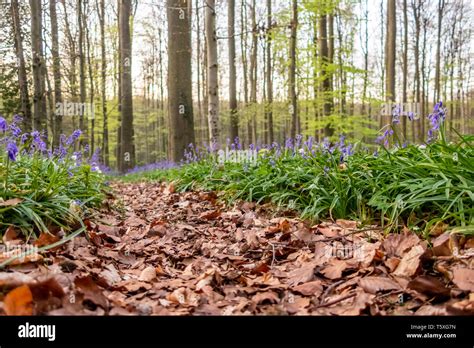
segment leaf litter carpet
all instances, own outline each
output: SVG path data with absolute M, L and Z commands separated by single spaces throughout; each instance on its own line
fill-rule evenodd
M 102 210 L 85 221 L 87 231 L 66 244 L 36 256 L 17 261 L 0 271 L 0 314 L 5 315 L 474 315 L 474 239 L 447 233 L 443 227 L 432 230 L 433 238 L 430 245 L 405 228 L 400 234 L 385 235 L 377 226 L 359 228 L 356 221 L 340 220 L 312 225 L 288 213 L 278 213 L 270 206 L 245 202 L 225 207 L 214 192 L 195 192 L 177 193 L 172 185 L 161 183 L 113 183 L 114 196 L 107 199 Z M 60 239 L 53 234 L 43 234 L 34 242 L 39 247 Z M 13 233 L 3 235 L 4 245 L 26 243 Z

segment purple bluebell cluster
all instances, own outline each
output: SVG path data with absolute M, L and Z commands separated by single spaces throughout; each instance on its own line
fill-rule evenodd
M 436 134 L 445 120 L 446 116 L 446 109 L 443 105 L 442 101 L 439 101 L 439 102 L 435 104 L 433 111 L 433 112 L 428 115 L 428 119 L 429 119 L 431 124 L 431 128 L 428 131 L 428 142 L 433 142 L 436 138 Z
M 14 115 L 10 124 L 4 117 L 0 115 L 0 148 L 4 148 L 6 154 L 9 161 L 16 162 L 19 153 L 30 156 L 38 154 L 47 158 L 53 158 L 61 162 L 67 158 L 75 161 L 74 165 L 68 168 L 71 175 L 73 166 L 78 166 L 84 163 L 83 159 L 89 150 L 85 147 L 83 151 L 75 151 L 72 156 L 68 156 L 73 150 L 74 146 L 79 139 L 82 133 L 80 130 L 76 130 L 69 136 L 62 134 L 60 137 L 58 146 L 52 150 L 48 148 L 46 134 L 35 129 L 31 133 L 23 132 L 19 125 L 23 120 L 20 115 Z M 97 151 L 89 160 L 92 170 L 101 172 L 105 167 L 100 165 Z

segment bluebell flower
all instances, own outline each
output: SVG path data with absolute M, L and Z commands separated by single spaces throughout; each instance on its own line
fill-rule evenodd
M 0 117 L 0 131 L 6 132 L 5 131 L 7 130 L 8 126 L 7 122 L 1 115 Z
M 8 142 L 6 148 L 8 156 L 8 157 L 11 161 L 15 161 L 18 153 L 18 149 L 16 143 L 14 142 Z

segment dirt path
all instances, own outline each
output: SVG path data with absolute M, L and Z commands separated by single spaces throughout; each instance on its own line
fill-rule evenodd
M 116 199 L 108 200 L 106 209 L 86 222 L 88 226 L 87 238 L 82 235 L 66 245 L 48 253 L 47 257 L 37 262 L 18 265 L 0 273 L 0 284 L 6 297 L 0 298 L 0 312 L 16 315 L 23 310 L 25 314 L 170 315 L 240 315 L 244 314 L 313 315 L 474 314 L 472 240 L 450 238 L 444 234 L 437 238 L 435 254 L 416 235 L 409 233 L 384 237 L 379 228 L 358 230 L 355 222 L 343 220 L 311 226 L 295 218 L 273 217 L 268 207 L 245 203 L 229 208 L 218 203 L 214 193 L 175 193 L 172 186 L 161 184 L 129 184 L 115 183 L 114 187 Z M 453 246 L 458 248 L 456 257 L 452 256 Z

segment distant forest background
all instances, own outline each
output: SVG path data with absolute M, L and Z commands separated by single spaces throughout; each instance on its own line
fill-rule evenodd
M 387 102 L 413 104 L 420 118 L 411 122 L 404 116 L 398 128 L 406 141 L 422 142 L 429 128 L 426 116 L 437 101 L 442 100 L 448 109 L 447 126 L 465 134 L 472 134 L 474 129 L 473 46 L 473 6 L 470 0 L 307 0 L 112 0 L 1 0 L 0 6 L 0 114 L 9 118 L 18 113 L 23 114 L 25 130 L 44 129 L 53 145 L 60 143 L 60 134 L 79 128 L 84 132 L 80 142 L 99 154 L 105 165 L 125 171 L 135 166 L 169 159 L 179 161 L 190 142 L 199 145 L 217 143 L 226 146 L 227 139 L 238 137 L 243 144 L 281 142 L 300 134 L 321 139 L 341 135 L 373 144 L 379 130 L 389 122 L 389 110 L 382 108 Z M 88 105 L 92 108 L 86 112 L 76 105 Z

